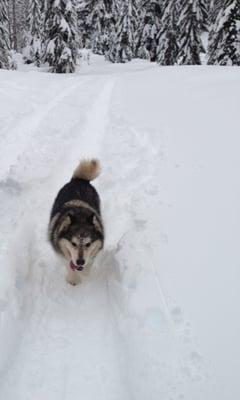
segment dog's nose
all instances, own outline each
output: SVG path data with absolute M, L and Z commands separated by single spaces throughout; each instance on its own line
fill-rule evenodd
M 85 262 L 84 259 L 80 258 L 82 259 L 77 259 L 76 263 L 77 263 L 78 266 L 83 266 Z

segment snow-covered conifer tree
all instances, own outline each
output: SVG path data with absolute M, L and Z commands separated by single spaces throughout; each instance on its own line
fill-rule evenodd
M 109 38 L 111 34 L 114 24 L 114 10 L 115 0 L 81 0 L 77 3 L 78 15 L 78 25 L 83 47 L 92 48 L 94 53 L 103 55 L 107 52 L 109 45 Z
M 113 28 L 114 21 L 113 16 L 113 0 L 88 0 L 91 6 L 91 10 L 87 19 L 87 24 L 92 27 L 93 30 L 91 40 L 91 45 L 93 52 L 97 54 L 104 55 L 108 51 L 109 45 L 109 37 L 111 32 Z
M 208 60 L 210 54 L 216 50 L 212 49 L 214 48 L 215 39 L 215 35 L 216 33 L 213 28 L 215 28 L 215 24 L 217 19 L 218 14 L 220 11 L 222 4 L 222 0 L 210 0 L 209 11 L 209 26 L 208 45 Z
M 165 3 L 165 7 L 163 13 L 160 31 L 159 30 L 158 37 L 157 58 L 157 62 L 161 65 L 173 65 L 177 63 L 178 55 L 178 51 L 179 27 L 178 23 L 179 15 L 179 1 L 175 0 L 170 0 Z
M 29 27 L 28 37 L 29 41 L 29 48 L 28 61 L 34 62 L 37 66 L 40 66 L 41 56 L 41 51 L 42 29 L 42 22 L 41 7 L 40 0 L 30 0 L 29 7 L 28 25 Z
M 86 0 L 80 0 L 76 3 L 77 15 L 77 20 L 78 30 L 81 42 L 79 47 L 84 47 L 88 48 L 92 46 L 91 45 L 92 27 L 88 25 L 88 18 L 90 11 L 88 7 L 87 6 Z
M 92 40 L 93 36 L 96 31 L 96 25 L 95 27 L 96 19 L 95 21 L 96 14 L 94 11 L 95 9 L 98 5 L 98 0 L 79 0 L 77 4 L 78 26 L 78 27 L 82 41 L 82 43 L 83 47 L 90 48 L 92 47 Z M 102 4 L 102 0 L 100 0 L 101 5 Z
M 137 34 L 138 38 L 137 51 L 137 56 L 144 59 L 148 59 L 151 61 L 156 61 L 157 53 L 157 37 L 161 24 L 162 11 L 161 4 L 160 0 L 145 0 L 141 5 L 141 14 L 139 28 Z
M 211 23 L 215 23 L 216 19 L 221 8 L 224 0 L 210 0 L 209 9 L 209 19 Z
M 225 0 L 223 5 L 219 10 L 215 23 L 212 21 L 209 43 L 208 54 L 208 64 L 231 65 L 240 65 L 240 5 L 239 0 Z
M 209 0 L 199 0 L 199 7 L 197 8 L 199 24 L 201 32 L 202 31 L 208 31 L 209 25 Z
M 44 60 L 49 63 L 52 72 L 63 73 L 74 72 L 76 64 L 76 60 L 78 47 L 78 42 L 77 19 L 75 0 L 49 0 L 46 18 L 45 28 L 46 30 L 46 47 Z
M 183 0 L 181 12 L 179 20 L 180 32 L 179 42 L 179 46 L 178 63 L 188 65 L 201 64 L 200 53 L 205 51 L 202 42 L 201 37 L 201 33 L 199 17 L 199 9 L 200 7 L 199 0 Z
M 6 69 L 10 69 L 11 67 L 10 46 L 10 38 L 9 25 L 7 7 L 7 0 L 1 0 L 0 5 L 0 68 Z
M 8 0 L 8 7 L 9 25 L 9 29 L 11 33 L 11 47 L 16 51 L 21 51 L 23 47 L 27 45 L 26 39 L 27 37 L 27 33 L 29 30 L 28 23 L 27 18 L 28 20 L 29 8 L 29 0 Z
M 122 0 L 122 2 L 120 10 L 120 14 L 116 22 L 116 26 L 111 38 L 109 45 L 109 50 L 106 54 L 106 58 L 111 62 L 124 63 L 129 61 L 135 56 L 136 48 L 136 33 L 138 25 L 138 13 L 137 0 Z

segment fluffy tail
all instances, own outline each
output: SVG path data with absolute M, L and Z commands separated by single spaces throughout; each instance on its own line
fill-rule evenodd
M 99 160 L 95 159 L 90 159 L 92 160 L 82 160 L 76 169 L 73 174 L 73 178 L 77 178 L 82 179 L 87 181 L 91 181 L 95 179 L 100 173 L 101 172 L 101 168 Z

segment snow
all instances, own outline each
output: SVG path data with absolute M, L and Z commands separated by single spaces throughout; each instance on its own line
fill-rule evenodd
M 83 64 L 75 74 L 63 75 L 50 74 L 33 66 L 22 66 L 19 71 L 0 71 L 0 198 L 1 202 L 0 263 L 0 400 L 73 400 L 81 398 L 88 400 L 226 400 L 240 397 L 239 371 L 240 365 L 240 325 L 238 316 L 240 296 L 239 247 L 240 228 L 238 223 L 240 196 L 238 173 L 240 165 L 239 156 L 238 108 L 240 88 L 239 69 L 232 67 L 159 67 L 146 61 L 135 60 L 124 65 L 106 63 L 102 57 L 92 56 L 91 65 Z M 90 278 L 77 287 L 72 287 L 65 282 L 64 262 L 55 256 L 46 239 L 47 223 L 52 202 L 58 190 L 70 177 L 80 158 L 87 156 L 99 157 L 104 170 L 95 185 L 101 195 L 106 232 L 106 247 L 96 263 Z
M 226 22 L 228 19 L 230 14 L 237 6 L 237 1 L 235 0 L 224 10 L 219 11 L 222 13 L 221 18 L 219 18 L 217 29 L 217 31 L 220 31 L 223 27 L 223 26 Z

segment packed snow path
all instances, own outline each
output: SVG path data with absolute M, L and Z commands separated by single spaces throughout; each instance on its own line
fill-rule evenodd
M 240 392 L 234 372 L 239 366 L 233 342 L 227 352 L 222 347 L 229 330 L 237 335 L 240 326 L 224 310 L 231 308 L 233 315 L 236 298 L 232 289 L 223 302 L 221 295 L 227 276 L 229 288 L 236 288 L 236 264 L 228 265 L 228 273 L 219 271 L 219 265 L 225 266 L 225 255 L 236 254 L 237 240 L 228 236 L 239 200 L 234 174 L 237 159 L 237 135 L 231 134 L 231 151 L 226 155 L 223 132 L 225 120 L 220 114 L 216 133 L 209 137 L 203 130 L 205 126 L 202 120 L 191 137 L 197 112 L 193 103 L 200 104 L 210 126 L 230 101 L 234 106 L 237 74 L 226 69 L 226 76 L 218 68 L 214 74 L 207 69 L 160 69 L 145 62 L 134 62 L 126 66 L 110 66 L 97 58 L 96 64 L 84 68 L 73 76 L 59 76 L 37 72 L 1 72 L 0 96 L 3 103 L 1 135 L 0 185 L 1 197 L 1 230 L 0 335 L 0 400 L 147 400 L 225 400 L 238 396 Z M 51 204 L 58 190 L 70 177 L 80 158 L 87 156 L 99 157 L 103 166 L 103 174 L 95 183 L 101 196 L 107 237 L 105 249 L 99 258 L 89 280 L 73 288 L 65 282 L 63 262 L 53 253 L 46 240 L 46 231 Z M 214 82 L 207 95 L 212 97 L 223 76 L 231 87 L 210 115 L 205 104 L 206 94 L 200 87 Z M 221 170 L 221 179 L 231 197 L 231 207 L 226 221 L 221 208 L 229 206 L 228 199 L 219 197 L 220 184 L 215 173 L 224 153 L 228 158 L 227 180 Z M 232 239 L 229 249 L 218 248 L 219 254 L 208 252 L 209 241 L 214 245 Z M 202 213 L 213 219 L 206 226 L 208 238 L 201 237 L 205 229 L 199 216 L 199 205 Z M 226 366 L 218 367 L 224 359 L 233 372 L 227 383 L 222 382 Z M 226 230 L 213 239 L 220 214 Z M 207 204 L 202 205 L 203 191 L 211 194 Z M 226 328 L 222 328 L 221 312 L 215 315 L 220 305 L 223 311 Z M 211 151 L 215 152 L 216 138 L 219 146 L 212 165 Z M 189 106 L 190 118 L 184 118 L 184 106 Z M 219 334 L 219 342 L 215 352 L 213 342 Z M 235 115 L 228 107 L 228 117 Z M 183 318 L 183 305 L 188 319 Z M 217 275 L 219 284 L 214 287 Z M 216 186 L 212 190 L 212 178 Z

